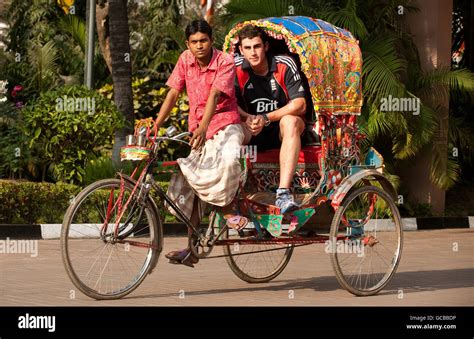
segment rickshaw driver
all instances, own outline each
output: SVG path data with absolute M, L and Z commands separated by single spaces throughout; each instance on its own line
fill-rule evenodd
M 294 201 L 290 191 L 301 146 L 301 136 L 305 128 L 304 118 L 306 111 L 305 90 L 295 62 L 291 57 L 282 55 L 273 55 L 268 53 L 269 47 L 265 32 L 261 28 L 251 25 L 246 25 L 238 34 L 240 44 L 239 49 L 242 56 L 235 56 L 236 72 L 235 86 L 237 101 L 245 136 L 243 144 L 257 145 L 257 151 L 280 148 L 279 160 L 280 164 L 280 180 L 276 195 L 275 205 L 280 208 L 282 214 L 296 210 L 300 207 Z
M 233 84 L 235 76 L 234 62 L 232 57 L 212 47 L 212 29 L 205 20 L 194 20 L 185 29 L 187 50 L 183 52 L 166 84 L 170 89 L 159 111 L 155 126 L 157 130 L 163 125 L 177 101 L 179 93 L 186 88 L 189 99 L 190 109 L 188 120 L 188 127 L 193 134 L 190 140 L 192 149 L 188 157 L 176 159 L 181 172 L 172 175 L 167 194 L 195 226 L 199 225 L 206 203 L 222 207 L 222 212 L 233 211 L 230 205 L 238 189 L 241 169 L 238 155 L 234 151 L 224 155 L 221 149 L 239 150 L 244 138 L 236 101 Z M 200 260 L 193 256 L 189 247 L 184 249 L 170 252 L 165 255 L 172 263 L 193 267 Z M 226 216 L 228 226 L 243 226 L 247 220 L 230 214 Z M 176 211 L 168 206 L 169 211 L 177 216 Z M 192 235 L 192 230 L 188 228 L 188 235 Z

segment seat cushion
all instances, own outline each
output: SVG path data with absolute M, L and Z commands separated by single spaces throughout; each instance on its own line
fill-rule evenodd
M 298 160 L 298 164 L 318 164 L 321 153 L 321 146 L 304 146 L 300 151 Z M 265 163 L 279 163 L 279 159 L 280 149 L 273 149 L 262 152 L 257 152 L 257 158 L 255 162 L 260 164 Z

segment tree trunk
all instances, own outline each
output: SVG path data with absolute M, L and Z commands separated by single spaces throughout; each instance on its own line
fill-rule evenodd
M 131 83 L 131 63 L 127 6 L 127 0 L 109 0 L 109 20 L 110 48 L 114 97 L 114 101 L 118 109 L 123 115 L 126 121 L 125 126 L 116 132 L 112 156 L 113 161 L 117 166 L 120 161 L 120 147 L 125 145 L 125 141 L 126 135 L 132 133 L 134 124 L 133 97 Z
M 452 12 L 453 6 L 452 1 L 438 0 L 419 0 L 420 11 L 411 15 L 408 21 L 416 44 L 420 53 L 422 68 L 427 71 L 443 66 L 449 66 L 451 61 L 451 38 Z M 409 190 L 408 200 L 412 202 L 431 204 L 433 215 L 443 215 L 445 207 L 445 191 L 439 188 L 430 181 L 430 166 L 433 155 L 431 151 L 431 145 L 427 145 L 411 162 L 406 161 L 400 173 Z M 435 103 L 429 103 L 434 107 L 438 106 L 440 124 L 433 141 L 444 149 L 443 167 L 446 166 L 448 154 L 448 138 L 449 98 L 441 98 Z
M 111 74 L 112 72 L 112 66 L 110 50 L 109 20 L 109 3 L 108 2 L 104 3 L 98 3 L 96 6 L 96 27 L 98 36 L 98 40 L 99 44 L 102 54 Z

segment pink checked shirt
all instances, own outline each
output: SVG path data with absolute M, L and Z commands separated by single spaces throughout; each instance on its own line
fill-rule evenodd
M 211 120 L 206 135 L 207 140 L 212 138 L 218 131 L 231 124 L 235 124 L 240 123 L 240 117 L 237 108 L 234 85 L 235 77 L 235 72 L 234 61 L 231 56 L 213 48 L 213 54 L 210 62 L 206 69 L 201 69 L 196 59 L 189 50 L 184 51 L 180 56 L 178 61 L 171 75 L 166 84 L 170 87 L 175 89 L 181 91 L 186 87 L 190 105 L 188 128 L 190 132 L 194 131 L 198 126 L 203 117 L 205 106 L 212 88 L 219 90 L 221 94 L 218 100 L 216 111 Z

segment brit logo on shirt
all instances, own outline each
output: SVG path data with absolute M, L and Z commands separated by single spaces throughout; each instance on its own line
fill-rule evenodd
M 251 100 L 251 104 L 256 104 L 256 113 L 260 114 L 261 113 L 268 113 L 273 111 L 277 109 L 278 107 L 278 102 L 275 100 L 271 100 L 267 98 L 259 98 L 252 101 Z

